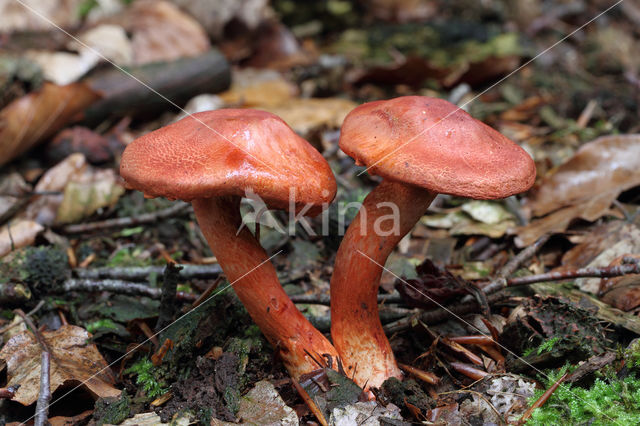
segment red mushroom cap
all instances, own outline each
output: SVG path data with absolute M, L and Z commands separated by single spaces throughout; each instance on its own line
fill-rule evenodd
M 171 199 L 189 200 L 227 195 L 244 196 L 248 189 L 261 197 L 270 207 L 288 209 L 291 189 L 295 190 L 295 206 L 312 205 L 315 213 L 325 203 L 332 202 L 336 192 L 336 181 L 327 162 L 307 141 L 297 135 L 282 119 L 268 112 L 248 109 L 224 109 L 197 113 L 138 138 L 124 150 L 120 168 L 120 173 L 130 187 L 142 191 L 148 196 L 161 196 Z
M 407 96 L 384 101 L 377 101 L 363 104 L 351 111 L 345 119 L 341 130 L 340 147 L 346 153 L 356 159 L 356 163 L 370 166 L 369 172 L 393 180 L 425 188 L 435 192 L 480 199 L 503 198 L 529 189 L 534 183 L 536 172 L 534 161 L 522 148 L 498 132 L 447 101 L 435 98 L 416 96 Z

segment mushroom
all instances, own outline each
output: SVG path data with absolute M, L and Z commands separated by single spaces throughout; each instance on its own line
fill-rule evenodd
M 200 227 L 227 278 L 246 309 L 267 339 L 279 352 L 290 374 L 296 379 L 318 367 L 311 355 L 337 354 L 330 342 L 301 314 L 281 287 L 274 267 L 257 239 L 243 224 L 239 208 L 242 196 L 251 191 L 263 199 L 268 207 L 317 214 L 334 198 L 336 190 L 335 179 L 327 162 L 307 141 L 300 137 L 280 118 L 268 112 L 244 109 L 224 109 L 198 113 L 140 137 L 127 146 L 122 157 L 120 172 L 129 187 L 142 191 L 148 197 L 162 197 L 191 201 Z
M 343 151 L 354 158 L 357 165 L 367 165 L 369 173 L 382 176 L 383 180 L 365 199 L 358 214 L 347 230 L 338 250 L 331 282 L 331 335 L 348 375 L 354 375 L 356 383 L 367 388 L 380 386 L 388 377 L 402 377 L 378 316 L 377 297 L 379 282 L 386 259 L 402 237 L 410 231 L 438 193 L 481 199 L 502 198 L 528 190 L 535 180 L 535 166 L 530 156 L 520 147 L 501 134 L 445 100 L 418 96 L 407 96 L 384 101 L 366 103 L 352 110 L 343 122 L 339 144 Z

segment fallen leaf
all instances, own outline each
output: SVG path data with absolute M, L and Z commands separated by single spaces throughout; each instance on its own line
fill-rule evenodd
M 21 219 L 19 219 L 1 227 L 0 228 L 0 257 L 4 256 L 13 250 L 33 244 L 37 235 L 44 230 L 43 226 L 34 221 Z
M 280 105 L 270 106 L 262 106 L 262 108 L 279 116 L 300 135 L 306 136 L 312 131 L 321 128 L 339 129 L 343 121 L 347 114 L 358 105 L 354 102 L 346 99 L 336 98 L 298 98 L 292 99 Z
M 35 187 L 35 192 L 54 192 L 54 194 L 41 195 L 35 198 L 27 208 L 21 217 L 34 220 L 43 225 L 63 224 L 78 221 L 92 214 L 101 208 L 112 206 L 124 192 L 124 188 L 113 169 L 101 169 L 89 166 L 83 154 L 75 153 L 47 171 Z
M 32 220 L 47 226 L 52 225 L 55 221 L 57 210 L 62 201 L 64 188 L 71 180 L 82 175 L 88 166 L 85 157 L 79 153 L 75 153 L 48 170 L 40 179 L 36 185 L 34 191 L 40 193 L 46 193 L 46 194 L 35 196 L 33 200 L 27 207 L 21 217 Z
M 606 278 L 601 279 L 599 287 L 599 296 L 602 301 L 626 312 L 640 306 L 640 274 L 631 274 L 629 275 Z M 622 260 L 625 257 L 640 259 L 640 255 L 628 254 L 623 254 L 612 261 L 608 266 L 618 266 L 623 264 Z
M 123 27 L 117 25 L 103 24 L 90 29 L 80 34 L 78 38 L 82 44 L 73 40 L 68 47 L 81 53 L 88 52 L 94 54 L 91 49 L 95 50 L 103 56 L 121 66 L 131 65 L 133 62 L 134 52 L 133 47 Z
M 626 135 L 607 136 L 599 138 L 582 146 L 571 159 L 561 165 L 550 175 L 545 177 L 527 199 L 526 206 L 533 216 L 539 217 L 564 207 L 585 203 L 596 194 L 600 196 L 608 195 L 608 199 L 614 200 L 621 192 L 640 184 L 640 134 Z M 593 211 L 586 220 L 596 220 L 599 212 Z M 605 205 L 602 209 L 607 210 L 610 205 Z
M 79 118 L 79 113 L 101 97 L 99 95 L 82 83 L 75 83 L 64 86 L 60 86 L 50 83 L 45 83 L 40 90 L 31 93 L 13 101 L 0 111 L 0 149 L 3 154 L 0 158 L 0 167 L 47 138 L 75 119 Z
M 403 419 L 400 412 L 400 408 L 390 402 L 384 406 L 374 401 L 358 402 L 342 407 L 337 407 L 333 409 L 329 422 L 331 425 L 340 426 L 356 425 L 363 426 L 377 426 L 381 424 L 394 424 L 393 421 L 403 422 Z
M 575 237 L 571 239 L 576 245 L 564 254 L 562 257 L 561 265 L 552 271 L 563 271 L 582 268 L 590 264 L 597 256 L 608 248 L 620 241 L 638 241 L 638 251 L 640 251 L 640 229 L 632 223 L 627 223 L 621 220 L 617 220 L 601 224 L 594 227 L 584 234 Z
M 589 221 L 594 221 L 610 212 L 611 203 L 624 191 L 640 184 L 640 135 L 623 135 L 602 137 L 582 146 L 573 157 L 559 167 L 542 181 L 527 199 L 525 209 L 530 216 L 537 217 L 528 225 L 515 230 L 517 237 L 515 241 L 518 247 L 527 246 L 546 233 L 556 233 L 565 231 L 572 221 L 579 218 Z
M 39 65 L 46 80 L 58 85 L 66 85 L 77 81 L 97 64 L 101 60 L 98 56 L 87 50 L 84 54 L 77 54 L 66 52 L 60 52 L 38 51 L 30 50 L 25 53 L 25 57 Z
M 436 228 L 450 229 L 450 235 L 483 235 L 492 238 L 500 238 L 510 229 L 516 226 L 515 218 L 499 203 L 487 201 L 476 200 L 465 203 L 459 208 L 453 209 L 445 213 L 439 213 L 426 215 L 421 218 L 421 223 L 428 226 Z
M 134 63 L 138 65 L 154 62 L 169 61 L 185 57 L 199 56 L 209 50 L 211 46 L 206 32 L 196 20 L 183 12 L 175 5 L 167 1 L 139 0 L 126 9 L 121 19 L 123 26 L 131 35 Z
M 91 410 L 87 410 L 77 415 L 69 417 L 63 416 L 57 416 L 49 418 L 47 421 L 51 426 L 71 426 L 79 424 L 83 424 L 90 419 L 94 411 L 92 408 Z
M 298 418 L 294 410 L 286 405 L 272 384 L 269 381 L 263 380 L 254 385 L 254 386 L 240 401 L 239 408 L 237 416 L 247 423 L 252 424 L 267 424 L 294 425 L 298 425 Z
M 492 225 L 497 224 L 506 220 L 510 220 L 514 219 L 513 215 L 504 208 L 500 203 L 483 200 L 473 200 L 462 204 L 461 209 L 468 214 L 475 220 L 483 223 Z
M 94 344 L 86 344 L 91 335 L 81 327 L 70 325 L 64 325 L 57 330 L 41 332 L 51 354 L 50 377 L 50 388 L 52 393 L 62 385 L 80 383 L 97 398 L 118 396 L 121 391 L 113 387 L 115 379 L 106 362 Z M 26 406 L 35 402 L 38 397 L 40 381 L 41 348 L 30 331 L 26 331 L 9 340 L 0 352 L 0 357 L 7 362 L 7 368 L 8 386 L 21 385 L 12 400 Z
M 94 169 L 92 168 L 75 180 L 70 181 L 65 187 L 62 202 L 59 207 L 56 216 L 56 224 L 73 223 L 91 215 L 99 209 L 106 207 L 112 207 L 125 191 L 124 186 L 118 182 L 118 176 L 113 169 Z
M 0 177 L 0 217 L 7 213 L 10 210 L 31 190 L 31 186 L 25 182 L 24 178 L 19 174 L 15 172 Z
M 230 89 L 218 95 L 227 105 L 248 107 L 267 108 L 271 106 L 280 105 L 290 101 L 297 95 L 298 91 L 297 87 L 283 78 L 281 74 L 272 70 L 259 70 L 248 68 L 243 70 L 234 72 L 232 82 Z
M 150 412 L 148 413 L 140 413 L 130 418 L 119 424 L 121 426 L 160 426 L 169 425 L 169 423 L 162 423 L 159 415 L 154 412 Z M 110 424 L 105 426 L 111 426 Z

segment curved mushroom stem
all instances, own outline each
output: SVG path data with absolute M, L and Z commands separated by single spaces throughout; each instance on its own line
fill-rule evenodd
M 239 209 L 240 197 L 215 197 L 207 199 L 199 199 L 192 202 L 199 225 L 228 280 L 232 284 L 237 295 L 252 318 L 270 343 L 278 350 L 289 372 L 296 380 L 303 374 L 320 368 L 304 350 L 319 359 L 326 353 L 337 359 L 337 352 L 331 344 L 299 311 L 282 288 L 277 277 L 275 269 L 264 250 L 251 232 L 245 227 L 236 235 L 242 221 Z
M 430 205 L 436 194 L 423 189 L 385 180 L 366 197 L 358 214 L 348 228 L 337 253 L 331 284 L 331 333 L 334 344 L 340 355 L 348 376 L 354 375 L 354 380 L 359 386 L 378 387 L 389 377 L 403 377 L 397 365 L 388 340 L 385 335 L 378 315 L 377 296 L 380 278 L 387 258 L 397 244 L 413 227 Z

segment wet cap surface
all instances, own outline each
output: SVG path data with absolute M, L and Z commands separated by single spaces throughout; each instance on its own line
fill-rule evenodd
M 120 173 L 130 187 L 142 191 L 147 196 L 186 200 L 227 195 L 245 196 L 246 191 L 252 191 L 261 197 L 270 207 L 287 209 L 289 205 L 290 189 L 295 190 L 295 200 L 298 205 L 307 204 L 315 206 L 330 202 L 334 198 L 336 190 L 335 179 L 326 160 L 307 141 L 300 137 L 280 118 L 268 112 L 245 109 L 225 109 L 198 113 L 140 137 L 130 144 L 123 153 L 120 169 Z
M 366 103 L 351 111 L 343 123 L 340 139 L 340 148 L 362 165 L 371 166 L 369 173 L 424 188 L 435 192 L 480 199 L 502 198 L 525 191 L 533 185 L 536 171 L 534 162 L 522 148 L 498 132 L 447 101 L 439 99 L 419 96 L 407 96 L 384 101 Z

